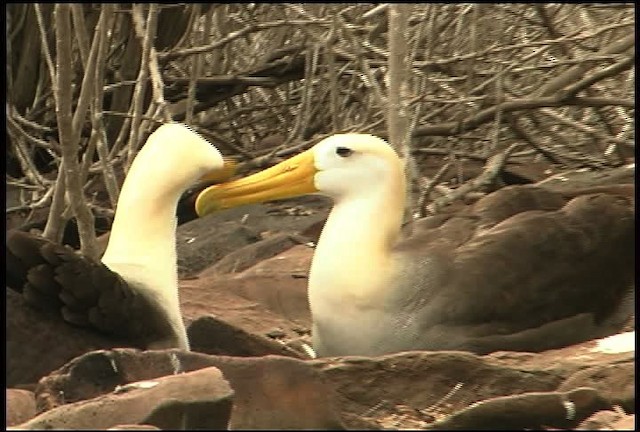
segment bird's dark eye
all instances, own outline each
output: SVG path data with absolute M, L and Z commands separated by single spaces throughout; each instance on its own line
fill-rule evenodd
M 345 147 L 337 147 L 336 150 L 336 154 L 342 157 L 349 157 L 352 153 L 353 155 L 353 150 L 349 148 Z

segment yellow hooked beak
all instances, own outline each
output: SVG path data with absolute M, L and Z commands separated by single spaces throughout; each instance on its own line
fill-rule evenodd
M 215 211 L 255 203 L 287 198 L 317 192 L 314 182 L 314 178 L 316 171 L 313 153 L 310 149 L 300 154 L 284 161 L 272 167 L 241 179 L 218 185 L 211 186 L 203 190 L 196 199 L 196 211 L 199 218 Z
M 200 178 L 200 182 L 215 183 L 220 183 L 224 182 L 228 180 L 235 175 L 237 167 L 237 162 L 232 158 L 223 155 L 223 167 L 206 174 Z

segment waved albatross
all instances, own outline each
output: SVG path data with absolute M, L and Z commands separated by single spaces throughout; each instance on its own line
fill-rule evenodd
M 312 148 L 273 167 L 248 177 L 202 190 L 195 203 L 200 217 L 219 209 L 318 192 L 333 198 L 334 204 L 320 236 L 309 273 L 308 296 L 313 321 L 312 338 L 317 356 L 376 355 L 411 350 L 463 350 L 482 354 L 500 350 L 519 351 L 542 351 L 612 334 L 624 324 L 632 311 L 631 285 L 634 278 L 634 212 L 627 198 L 604 193 L 583 195 L 570 200 L 554 192 L 534 187 L 507 187 L 478 201 L 471 211 L 438 224 L 436 216 L 408 239 L 402 238 L 401 228 L 405 198 L 405 183 L 401 161 L 393 149 L 382 139 L 366 134 L 338 134 L 325 139 Z
M 10 231 L 7 236 L 7 286 L 21 293 L 27 303 L 44 311 L 60 314 L 68 323 L 97 330 L 131 346 L 150 349 L 173 348 L 190 349 L 179 303 L 175 237 L 176 223 L 176 208 L 182 193 L 201 178 L 214 178 L 229 169 L 218 150 L 198 134 L 185 125 L 173 123 L 160 126 L 149 138 L 132 163 L 121 190 L 107 248 L 100 262 L 82 256 L 69 248 L 21 231 Z

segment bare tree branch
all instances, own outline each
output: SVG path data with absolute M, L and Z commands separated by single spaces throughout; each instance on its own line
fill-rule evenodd
M 98 255 L 93 216 L 84 199 L 80 179 L 80 170 L 77 158 L 78 147 L 73 128 L 72 107 L 72 51 L 71 40 L 72 36 L 70 18 L 70 5 L 57 4 L 54 11 L 56 26 L 56 69 L 57 73 L 54 91 L 56 102 L 56 111 L 67 191 L 70 203 L 77 219 L 82 253 L 86 255 L 97 259 Z
M 492 183 L 499 174 L 511 153 L 519 146 L 517 145 L 511 145 L 509 148 L 495 155 L 488 160 L 483 171 L 480 175 L 456 189 L 450 194 L 440 198 L 434 201 L 426 207 L 428 212 L 435 214 L 438 210 L 469 193 Z
M 555 93 L 578 80 L 590 69 L 596 65 L 580 64 L 569 69 L 549 82 L 537 92 L 537 96 L 549 96 Z M 635 36 L 634 33 L 622 38 L 598 51 L 598 54 L 615 54 L 622 53 L 634 46 L 635 40 Z
M 306 26 L 311 25 L 326 26 L 332 23 L 328 20 L 282 20 L 282 21 L 262 23 L 256 23 L 239 30 L 228 35 L 224 38 L 205 46 L 196 47 L 163 53 L 158 53 L 158 59 L 164 62 L 192 55 L 205 53 L 224 46 L 237 39 L 252 33 L 272 28 L 284 26 Z
M 78 49 L 80 56 L 82 67 L 86 72 L 88 61 L 89 44 L 90 42 L 87 35 L 87 30 L 84 17 L 83 4 L 73 4 L 71 7 L 73 22 L 74 32 L 77 42 Z
M 408 21 L 410 14 L 410 6 L 405 4 L 393 4 L 388 7 L 390 33 L 389 38 L 389 65 L 387 98 L 388 102 L 387 113 L 389 136 L 389 140 L 391 144 L 402 158 L 410 155 L 409 141 L 410 137 L 407 133 L 409 126 L 409 115 L 408 111 L 409 89 L 408 80 L 410 64 L 406 36 Z
M 152 42 L 156 39 L 157 27 L 157 6 L 151 3 L 147 20 L 146 34 L 144 36 L 145 43 L 149 43 L 149 69 L 152 83 L 153 99 L 157 105 L 162 117 L 165 122 L 172 122 L 172 117 L 171 113 L 164 98 L 164 85 L 159 68 L 156 50 Z
M 151 129 L 172 119 L 188 122 L 224 152 L 242 159 L 241 170 L 264 166 L 309 147 L 332 133 L 353 131 L 380 135 L 394 143 L 403 132 L 414 147 L 405 160 L 409 178 L 422 170 L 423 155 L 448 155 L 460 183 L 467 177 L 462 158 L 484 161 L 499 148 L 521 143 L 528 149 L 517 157 L 524 164 L 542 154 L 546 161 L 564 167 L 603 169 L 634 160 L 635 78 L 633 47 L 634 10 L 601 8 L 579 4 L 533 6 L 517 4 L 412 4 L 402 32 L 391 16 L 394 5 L 338 4 L 296 4 L 271 5 L 259 4 L 180 5 L 104 4 L 65 6 L 70 12 L 70 56 L 62 52 L 69 80 L 61 79 L 54 63 L 61 60 L 55 46 L 57 25 L 51 18 L 55 6 L 40 4 L 7 7 L 8 70 L 7 169 L 16 178 L 23 208 L 50 203 L 50 233 L 74 212 L 65 201 L 63 150 L 68 153 L 68 128 L 59 121 L 69 106 L 67 98 L 59 105 L 60 92 L 71 90 L 71 141 L 80 159 L 78 177 L 85 194 L 99 192 L 88 208 L 108 217 L 118 195 L 118 177 L 128 166 Z M 394 46 L 404 41 L 408 67 L 403 76 L 394 72 L 404 58 Z M 452 193 L 441 184 L 433 186 L 433 192 Z
M 448 161 L 448 162 L 441 166 L 437 173 L 430 179 L 421 192 L 420 197 L 417 204 L 418 212 L 419 210 L 418 216 L 422 218 L 428 215 L 427 203 L 430 195 L 432 191 L 435 187 L 449 171 L 452 166 L 452 161 Z
M 113 167 L 110 163 L 109 156 L 106 129 L 102 120 L 103 113 L 102 109 L 104 92 L 103 82 L 106 63 L 106 57 L 110 39 L 109 34 L 112 30 L 115 18 L 114 13 L 115 9 L 113 5 L 105 4 L 101 12 L 101 16 L 99 22 L 94 38 L 99 38 L 99 46 L 96 60 L 97 74 L 96 80 L 94 84 L 94 98 L 91 108 L 92 113 L 91 117 L 92 129 L 91 141 L 94 142 L 98 153 L 100 165 L 102 170 L 102 175 L 112 208 L 115 208 L 119 195 L 119 190 Z M 98 34 L 98 27 L 100 30 Z
M 51 55 L 51 51 L 48 44 L 46 28 L 44 23 L 44 19 L 42 15 L 41 6 L 38 4 L 34 4 L 34 8 L 36 15 L 38 23 L 39 30 L 41 38 L 41 48 L 46 62 L 52 83 L 55 83 L 55 79 L 56 71 Z
M 58 172 L 55 184 L 52 187 L 53 192 L 52 196 L 52 200 L 46 224 L 43 231 L 43 237 L 59 243 L 62 239 L 64 225 L 67 221 L 63 217 L 66 202 L 65 201 L 66 181 L 64 161 L 63 159 L 58 168 Z
M 591 106 L 621 105 L 633 108 L 636 103 L 632 100 L 619 100 L 603 98 L 595 98 L 577 97 L 564 100 L 559 97 L 541 97 L 539 98 L 507 101 L 482 111 L 475 115 L 460 122 L 450 122 L 438 125 L 418 127 L 414 132 L 414 136 L 449 136 L 473 129 L 479 125 L 492 119 L 497 111 L 510 112 L 527 109 L 531 109 L 547 107 L 555 107 L 568 105 Z
M 562 99 L 573 97 L 579 92 L 604 79 L 618 74 L 621 72 L 629 69 L 635 65 L 635 55 L 632 55 L 624 59 L 617 63 L 584 78 L 576 83 L 565 88 L 559 92 L 558 96 Z
M 141 115 L 143 110 L 143 106 L 145 94 L 147 88 L 148 66 L 152 41 L 144 38 L 144 25 L 142 15 L 143 6 L 135 3 L 132 7 L 132 19 L 136 30 L 135 30 L 142 46 L 142 52 L 139 71 L 136 85 L 134 91 L 132 110 L 132 116 L 131 126 L 129 130 L 129 138 L 127 154 L 126 170 L 127 172 L 139 148 L 140 144 L 139 140 L 140 136 Z
M 195 101 L 196 80 L 201 74 L 202 60 L 201 55 L 196 55 L 192 58 L 191 73 L 189 80 L 187 98 L 186 115 L 185 119 L 187 124 L 193 124 L 193 105 Z M 197 32 L 196 39 L 199 44 L 203 43 L 205 38 L 205 34 L 208 35 L 210 31 L 211 19 L 211 14 L 207 12 L 206 23 L 202 32 Z M 201 14 L 201 8 L 200 4 L 193 4 L 192 15 L 197 19 Z

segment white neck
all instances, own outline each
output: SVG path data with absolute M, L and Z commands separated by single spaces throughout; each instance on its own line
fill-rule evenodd
M 134 282 L 143 290 L 149 290 L 145 294 L 156 299 L 164 308 L 180 342 L 180 348 L 188 349 L 187 337 L 180 310 L 178 294 L 177 262 L 175 232 L 177 223 L 175 213 L 179 196 L 177 191 L 155 191 L 153 185 L 154 179 L 150 178 L 141 183 L 132 178 L 123 185 L 108 245 L 101 261 L 112 270 L 118 273 L 127 281 Z
M 386 282 L 378 279 L 380 274 L 390 274 L 387 270 L 391 264 L 391 250 L 399 236 L 403 214 L 405 198 L 402 180 L 390 181 L 380 185 L 373 185 L 362 195 L 340 200 L 336 202 L 326 222 L 316 248 L 310 270 L 309 299 L 313 309 L 348 304 L 358 304 L 362 307 L 378 303 L 377 299 L 385 295 Z

